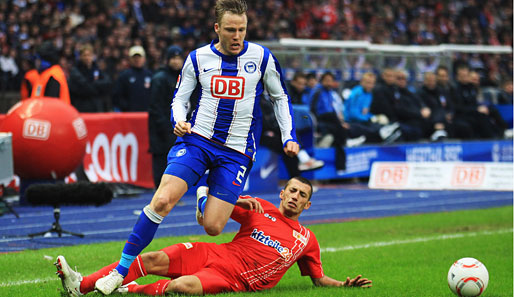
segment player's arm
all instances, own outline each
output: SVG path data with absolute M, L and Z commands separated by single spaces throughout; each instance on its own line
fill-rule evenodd
M 192 59 L 193 52 L 186 60 L 182 69 L 181 74 L 177 83 L 173 100 L 171 106 L 171 119 L 174 129 L 174 134 L 180 137 L 187 133 L 191 133 L 191 124 L 187 122 L 187 113 L 190 97 L 197 85 L 197 71 L 193 63 Z
M 302 276 L 310 276 L 313 283 L 317 286 L 353 287 L 371 287 L 371 280 L 363 278 L 359 274 L 356 278 L 350 279 L 349 277 L 344 281 L 340 281 L 329 277 L 324 274 L 321 262 L 321 252 L 318 241 L 313 233 L 309 231 L 309 241 L 303 255 L 299 258 L 297 262 Z
M 366 278 L 362 278 L 362 275 L 359 275 L 351 280 L 349 276 L 344 282 L 329 277 L 325 275 L 323 277 L 319 278 L 311 278 L 314 285 L 319 286 L 324 286 L 347 287 L 362 287 L 367 288 L 372 286 L 372 281 Z
M 231 215 L 231 219 L 241 224 L 248 221 L 249 216 L 251 212 L 262 213 L 264 212 L 263 207 L 261 203 L 258 198 L 254 198 L 250 196 L 246 195 L 241 195 L 238 199 L 233 210 Z
M 281 131 L 282 141 L 284 145 L 284 152 L 290 157 L 295 156 L 299 150 L 298 140 L 297 142 L 292 108 L 289 96 L 287 94 L 285 83 L 283 79 L 278 61 L 270 52 L 268 62 L 263 78 L 263 81 L 272 101 L 275 115 Z
M 239 196 L 239 197 L 235 205 L 249 211 L 253 211 L 257 213 L 264 213 L 263 208 L 261 204 L 257 199 L 250 196 Z

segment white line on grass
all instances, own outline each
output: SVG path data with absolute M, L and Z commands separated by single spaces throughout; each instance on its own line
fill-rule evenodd
M 19 286 L 29 284 L 33 284 L 51 281 L 59 281 L 60 279 L 56 277 L 48 277 L 48 278 L 29 280 L 23 280 L 10 282 L 4 283 L 0 283 L 0 287 L 6 287 Z
M 322 248 L 320 252 L 334 252 L 350 250 L 362 249 L 374 247 L 379 247 L 397 245 L 413 243 L 453 239 L 467 237 L 473 237 L 487 235 L 493 235 L 513 232 L 513 229 L 499 229 L 501 230 L 489 231 L 472 232 L 448 234 L 436 236 L 422 237 L 404 240 L 397 240 L 377 242 L 370 243 L 366 244 L 356 245 L 351 245 L 338 247 L 334 247 Z M 54 281 L 58 281 L 59 279 L 55 277 L 50 278 L 46 278 L 31 280 L 24 280 L 9 282 L 0 283 L 0 287 L 6 287 L 19 286 L 29 284 L 34 284 L 43 282 Z
M 499 229 L 501 230 L 489 231 L 471 232 L 461 233 L 447 234 L 435 236 L 423 237 L 411 238 L 413 239 L 387 241 L 377 242 L 370 243 L 357 245 L 350 245 L 338 247 L 333 247 L 321 248 L 321 252 L 334 252 L 350 250 L 363 249 L 376 247 L 380 247 L 398 245 L 414 243 L 453 239 L 468 237 L 473 237 L 485 235 L 493 235 L 513 232 L 513 229 Z

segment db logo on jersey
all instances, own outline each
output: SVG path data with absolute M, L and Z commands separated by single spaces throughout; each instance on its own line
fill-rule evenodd
M 217 98 L 238 100 L 243 98 L 245 81 L 244 77 L 224 76 L 214 75 L 211 79 L 211 93 L 213 97 Z

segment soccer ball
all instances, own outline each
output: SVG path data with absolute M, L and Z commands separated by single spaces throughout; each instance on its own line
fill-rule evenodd
M 450 268 L 448 274 L 448 285 L 452 292 L 459 296 L 479 296 L 484 292 L 488 285 L 489 275 L 485 265 L 476 259 L 467 257 L 457 260 Z

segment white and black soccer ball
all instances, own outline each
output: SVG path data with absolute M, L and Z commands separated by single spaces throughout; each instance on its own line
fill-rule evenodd
M 469 297 L 480 296 L 488 286 L 489 276 L 486 266 L 477 259 L 468 257 L 457 260 L 450 268 L 448 274 L 448 285 L 452 292 L 459 296 L 464 296 Z

